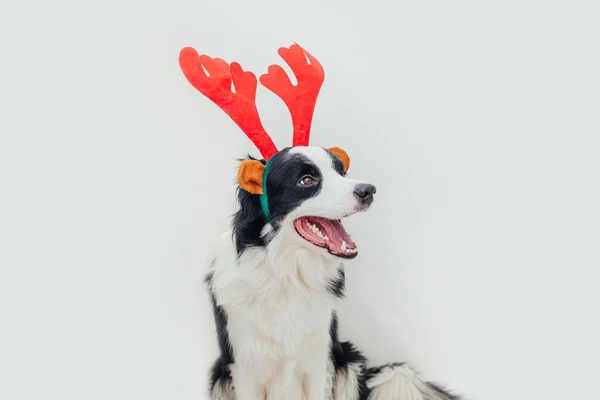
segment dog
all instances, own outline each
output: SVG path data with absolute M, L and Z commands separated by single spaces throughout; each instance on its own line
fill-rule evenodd
M 346 177 L 351 158 L 338 147 L 327 148 L 308 146 L 314 106 L 325 75 L 320 62 L 296 43 L 289 48 L 280 48 L 279 53 L 294 73 L 297 83 L 293 85 L 281 66 L 271 64 L 267 74 L 260 76 L 260 82 L 284 101 L 291 113 L 294 130 L 292 147 L 278 150 L 261 123 L 255 101 L 257 77 L 237 64 L 199 54 L 192 48 L 184 48 L 180 54 L 180 67 L 191 85 L 220 107 L 244 132 L 261 152 L 262 160 L 248 156 L 241 161 L 238 176 L 238 194 L 239 210 L 235 213 L 231 229 L 218 238 L 213 247 L 205 280 L 213 307 L 220 353 L 210 372 L 209 394 L 210 400 L 456 400 L 460 398 L 434 384 L 422 381 L 412 368 L 400 362 L 371 368 L 362 353 L 350 342 L 339 341 L 335 303 L 344 296 L 345 276 L 343 260 L 357 257 L 358 247 L 344 228 L 341 220 L 356 213 L 368 211 L 377 192 L 374 185 Z
M 302 400 L 376 400 L 456 400 L 460 398 L 434 384 L 423 382 L 411 368 L 401 362 L 375 367 L 368 367 L 366 357 L 350 342 L 341 342 L 338 337 L 338 320 L 335 310 L 335 303 L 344 296 L 345 276 L 343 260 L 357 257 L 358 248 L 344 228 L 341 220 L 356 213 L 367 211 L 374 200 L 376 189 L 374 185 L 346 177 L 342 160 L 328 149 L 310 146 L 286 148 L 273 156 L 266 184 L 269 192 L 270 222 L 264 215 L 258 195 L 238 189 L 239 209 L 233 219 L 232 228 L 216 240 L 205 282 L 212 302 L 221 356 L 215 361 L 210 374 L 209 394 L 211 400 Z

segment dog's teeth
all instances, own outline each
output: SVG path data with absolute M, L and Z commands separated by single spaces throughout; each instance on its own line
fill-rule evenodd
M 341 246 L 341 250 L 344 251 L 346 251 L 347 247 L 347 245 L 345 241 L 343 241 Z
M 324 238 L 326 241 L 329 240 L 327 235 L 325 235 Z

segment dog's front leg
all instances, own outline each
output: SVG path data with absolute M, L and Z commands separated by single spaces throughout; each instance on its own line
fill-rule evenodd
M 331 398 L 328 392 L 328 378 L 326 365 L 315 365 L 315 370 L 305 373 L 303 377 L 303 385 L 307 400 L 327 400 Z
M 307 400 L 328 400 L 332 398 L 331 380 L 332 376 L 330 369 L 329 354 L 329 337 L 323 337 L 321 341 L 317 339 L 317 343 L 312 343 L 306 350 L 302 358 L 302 384 Z

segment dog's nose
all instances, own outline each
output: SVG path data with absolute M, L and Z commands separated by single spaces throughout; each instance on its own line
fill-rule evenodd
M 359 199 L 362 203 L 367 205 L 372 203 L 374 198 L 374 194 L 376 193 L 376 186 L 369 184 L 360 184 L 355 187 L 354 193 Z

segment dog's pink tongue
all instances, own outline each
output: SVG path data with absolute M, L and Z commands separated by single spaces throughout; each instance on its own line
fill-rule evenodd
M 345 248 L 351 249 L 355 248 L 356 244 L 352 241 L 350 237 L 344 228 L 340 221 L 323 219 L 319 218 L 318 221 L 319 225 L 323 228 L 331 243 L 335 244 L 337 247 L 341 247 L 344 241 L 346 244 Z

